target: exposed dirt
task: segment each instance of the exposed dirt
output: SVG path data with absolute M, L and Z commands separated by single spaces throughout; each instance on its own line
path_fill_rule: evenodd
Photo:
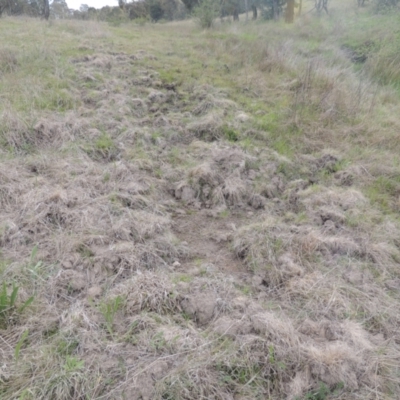
M 233 275 L 238 274 L 248 273 L 243 263 L 236 257 L 229 247 L 233 238 L 233 234 L 243 223 L 243 218 L 246 222 L 246 217 L 220 217 L 218 211 L 203 210 L 193 212 L 189 211 L 189 215 L 178 214 L 174 219 L 173 230 L 178 238 L 187 243 L 190 250 L 191 259 L 182 263 L 178 270 L 183 272 L 191 270 L 195 271 L 200 268 L 213 269 L 217 271 L 226 272 Z

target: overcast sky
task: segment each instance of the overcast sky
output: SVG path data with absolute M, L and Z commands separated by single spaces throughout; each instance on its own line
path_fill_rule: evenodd
M 118 5 L 118 0 L 66 0 L 68 7 L 72 9 L 79 9 L 80 5 L 82 4 L 86 4 L 90 7 L 101 8 L 104 6 L 108 5 L 110 6 L 114 6 Z

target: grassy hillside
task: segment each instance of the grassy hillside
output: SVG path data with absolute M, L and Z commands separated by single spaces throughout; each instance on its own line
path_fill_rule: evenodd
M 190 21 L 165 24 L 111 26 L 92 22 L 1 19 L 0 27 L 0 250 L 0 339 L 0 399 L 167 399 L 171 400 L 196 399 L 396 399 L 400 397 L 400 140 L 399 14 L 375 16 L 346 3 L 333 5 L 330 18 L 306 14 L 293 25 L 256 22 L 218 25 L 210 31 L 201 31 Z

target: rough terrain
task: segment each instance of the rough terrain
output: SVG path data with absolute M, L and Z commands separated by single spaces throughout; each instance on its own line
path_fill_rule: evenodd
M 400 252 L 398 134 L 399 93 L 356 71 L 346 50 L 331 38 L 337 23 L 303 18 L 292 30 L 280 25 L 227 25 L 205 34 L 189 22 L 161 25 L 112 27 L 90 22 L 58 21 L 47 27 L 38 21 L 6 20 L 7 27 L 1 27 L 11 44 L 0 50 L 0 247 L 0 272 L 10 294 L 13 283 L 19 287 L 16 306 L 5 310 L 0 320 L 0 399 L 329 399 L 394 399 L 399 397 L 400 334 L 399 329 Z M 279 43 L 265 45 L 263 36 L 280 34 Z M 321 41 L 310 46 L 317 23 Z M 33 295 L 33 302 L 19 313 L 17 308 Z M 37 41 L 30 51 L 22 44 L 29 39 Z

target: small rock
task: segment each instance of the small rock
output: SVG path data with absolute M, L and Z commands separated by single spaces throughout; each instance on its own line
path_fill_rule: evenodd
M 193 208 L 198 209 L 196 210 L 201 210 L 202 206 L 200 202 L 196 202 L 193 204 Z
M 249 204 L 255 209 L 261 209 L 265 207 L 265 199 L 261 195 L 255 194 L 250 198 Z
M 73 265 L 71 261 L 65 261 L 62 263 L 62 267 L 65 269 L 72 269 L 73 267 Z
M 159 101 L 165 97 L 164 93 L 160 92 L 161 91 L 157 91 L 153 90 L 148 96 L 148 100 L 151 102 L 154 102 Z
M 201 275 L 202 271 L 201 269 L 197 267 L 194 267 L 187 272 L 189 275 L 196 276 Z
M 190 284 L 187 282 L 178 282 L 176 285 L 176 290 L 179 295 L 180 295 L 189 291 L 190 289 Z
M 180 262 L 176 260 L 172 265 L 172 267 L 177 268 L 178 268 L 182 265 L 181 264 Z
M 248 121 L 250 119 L 249 115 L 245 114 L 247 113 L 241 112 L 237 114 L 236 118 L 238 121 L 243 123 L 244 122 Z
M 261 286 L 263 283 L 263 278 L 261 276 L 257 275 L 253 276 L 252 280 L 252 284 L 255 286 Z
M 102 293 L 102 288 L 99 286 L 95 286 L 90 288 L 89 288 L 87 293 L 88 297 L 92 298 L 99 297 Z
M 203 293 L 190 297 L 188 297 L 182 300 L 181 305 L 184 312 L 190 316 L 200 325 L 204 325 L 212 319 L 217 303 L 214 293 L 208 292 L 210 293 Z
M 181 199 L 184 201 L 190 201 L 194 199 L 195 195 L 195 193 L 193 189 L 187 186 L 182 189 Z
M 217 243 L 226 242 L 228 239 L 228 234 L 224 233 L 220 233 L 222 234 L 217 234 L 213 237 L 211 238 Z
M 261 291 L 257 296 L 257 300 L 260 302 L 265 301 L 267 300 L 269 295 L 268 294 L 266 291 Z
M 78 276 L 77 276 L 69 282 L 69 286 L 72 290 L 77 291 L 84 289 L 85 285 L 85 281 L 84 277 Z
M 203 213 L 206 217 L 211 218 L 217 218 L 219 213 L 215 210 L 211 210 L 207 209 L 208 210 L 202 210 L 202 215 Z
M 337 334 L 332 327 L 328 326 L 326 326 L 323 333 L 325 338 L 330 341 L 336 340 L 338 339 L 338 335 Z
M 84 76 L 84 80 L 88 82 L 94 82 L 98 80 L 93 76 L 88 74 Z

